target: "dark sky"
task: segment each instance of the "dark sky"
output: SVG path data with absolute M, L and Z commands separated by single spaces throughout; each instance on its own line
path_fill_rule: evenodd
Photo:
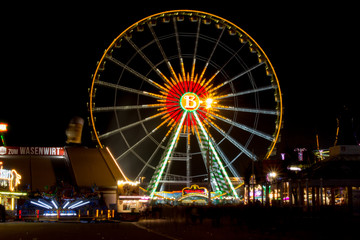
M 340 1 L 318 6 L 302 1 L 297 3 L 275 4 L 256 2 L 251 4 L 240 1 L 236 7 L 221 1 L 217 4 L 200 4 L 157 7 L 153 5 L 144 7 L 140 4 L 97 4 L 82 6 L 67 5 L 63 2 L 51 5 L 21 5 L 14 4 L 1 9 L 1 85 L 1 105 L 0 120 L 9 123 L 9 130 L 6 136 L 8 145 L 60 146 L 64 145 L 66 127 L 70 119 L 77 115 L 86 119 L 88 115 L 86 105 L 88 98 L 87 90 L 90 86 L 91 81 L 90 77 L 103 52 L 117 35 L 133 23 L 151 14 L 166 10 L 177 9 L 194 9 L 210 12 L 232 21 L 252 36 L 266 52 L 275 68 L 282 88 L 285 111 L 282 144 L 293 146 L 302 146 L 315 143 L 315 134 L 319 133 L 321 147 L 327 147 L 334 142 L 337 115 L 344 104 L 350 106 L 358 115 L 360 107 L 358 94 L 359 68 L 359 20 L 356 5 Z M 90 144 L 88 129 L 84 127 L 84 144 Z

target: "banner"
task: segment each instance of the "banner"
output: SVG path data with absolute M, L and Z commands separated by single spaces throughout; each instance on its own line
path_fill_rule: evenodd
M 0 149 L 0 155 L 26 155 L 45 156 L 64 156 L 66 150 L 62 147 L 23 147 L 5 146 L 7 147 L 1 146 Z

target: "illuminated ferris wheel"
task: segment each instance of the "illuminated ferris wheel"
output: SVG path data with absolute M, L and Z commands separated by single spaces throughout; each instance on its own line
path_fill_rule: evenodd
M 243 163 L 268 158 L 273 151 L 278 140 L 282 119 L 282 101 L 279 83 L 274 69 L 265 53 L 260 47 L 246 32 L 227 20 L 209 13 L 189 10 L 178 10 L 158 13 L 145 18 L 131 25 L 116 38 L 105 51 L 98 64 L 92 80 L 89 109 L 94 138 L 100 147 L 108 147 L 129 179 L 136 180 L 143 178 L 149 183 L 147 190 L 150 196 L 165 188 L 165 184 L 180 183 L 188 186 L 192 183 L 202 181 L 210 175 L 212 190 L 219 194 L 226 193 L 238 199 L 233 180 L 241 177 Z

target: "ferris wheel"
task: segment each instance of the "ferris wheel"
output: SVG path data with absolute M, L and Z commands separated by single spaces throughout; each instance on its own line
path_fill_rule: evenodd
M 135 23 L 122 32 L 108 47 L 99 61 L 92 79 L 89 107 L 93 138 L 100 147 L 108 147 L 121 168 L 131 180 L 145 179 L 149 183 L 147 190 L 150 196 L 165 188 L 165 184 L 180 183 L 188 186 L 194 182 L 204 181 L 210 175 L 212 190 L 218 193 L 226 193 L 238 199 L 233 180 L 240 178 L 243 173 L 242 163 L 269 158 L 278 140 L 282 121 L 282 98 L 279 83 L 274 69 L 265 53 L 257 43 L 242 29 L 225 19 L 209 13 L 190 10 L 176 10 L 158 13 L 145 18 Z

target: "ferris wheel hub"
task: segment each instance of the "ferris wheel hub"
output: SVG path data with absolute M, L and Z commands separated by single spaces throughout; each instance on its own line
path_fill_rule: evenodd
M 196 94 L 192 92 L 185 92 L 187 93 L 183 94 L 180 100 L 180 106 L 181 106 L 183 110 L 191 112 L 196 111 L 199 107 L 201 102 L 200 99 L 197 94 Z

